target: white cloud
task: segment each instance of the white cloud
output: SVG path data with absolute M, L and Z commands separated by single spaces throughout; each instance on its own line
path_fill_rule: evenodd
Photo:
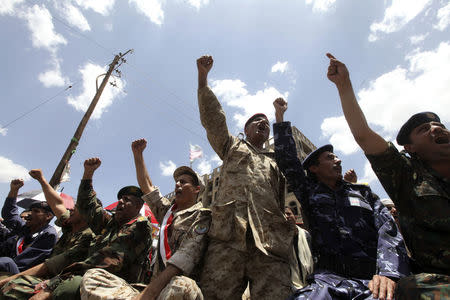
M 79 70 L 82 76 L 83 84 L 83 88 L 82 93 L 75 97 L 71 96 L 67 98 L 68 103 L 73 106 L 77 110 L 82 111 L 86 111 L 90 103 L 96 92 L 95 84 L 97 76 L 106 72 L 106 68 L 92 63 L 87 63 Z M 117 98 L 124 94 L 123 89 L 125 83 L 120 79 L 116 77 L 115 83 L 118 87 L 114 87 L 109 84 L 107 84 L 95 109 L 92 115 L 92 119 L 99 119 L 101 116 L 113 102 Z M 99 87 L 103 77 L 100 77 L 98 83 Z M 112 76 L 108 82 L 114 82 Z
M 308 5 L 312 5 L 313 7 L 313 11 L 316 12 L 322 13 L 327 11 L 335 5 L 336 0 L 305 0 L 305 3 Z
M 81 7 L 86 10 L 91 9 L 96 12 L 105 16 L 110 14 L 111 11 L 114 6 L 115 2 L 115 0 L 75 0 L 76 3 Z
M 105 25 L 104 23 L 105 30 L 111 32 L 113 29 L 113 24 L 111 23 L 106 23 Z
M 172 161 L 171 160 L 164 162 L 160 162 L 160 167 L 163 176 L 172 176 L 174 171 L 175 171 L 176 167 L 175 163 Z
M 256 113 L 265 113 L 271 122 L 274 118 L 274 113 L 273 102 L 276 98 L 281 97 L 287 99 L 288 95 L 288 92 L 282 93 L 275 88 L 267 85 L 263 90 L 259 90 L 253 95 L 247 91 L 245 83 L 238 79 L 233 80 L 229 79 L 224 80 L 212 80 L 211 85 L 212 89 L 217 96 L 222 102 L 231 107 L 235 107 L 240 109 L 243 111 L 234 114 L 233 118 L 237 123 L 238 130 L 243 130 L 244 124 L 250 116 Z
M 197 173 L 201 175 L 210 174 L 214 168 L 215 168 L 222 164 L 222 160 L 219 158 L 217 154 L 214 154 L 213 156 L 209 158 L 205 157 L 200 160 L 196 168 Z
M 426 34 L 411 36 L 410 39 L 411 44 L 416 45 L 424 41 L 425 39 L 429 34 L 430 33 L 424 33 Z
M 1 156 L 0 157 L 0 182 L 3 183 L 8 183 L 13 179 L 21 178 L 25 180 L 29 180 L 31 178 L 29 177 L 27 168 L 24 167 L 18 164 L 16 164 L 11 160 L 5 157 Z
M 31 37 L 33 46 L 37 48 L 44 48 L 48 50 L 53 53 L 57 52 L 57 47 L 62 44 L 67 44 L 67 42 L 63 36 L 55 32 L 51 14 L 50 13 L 45 6 L 33 5 L 35 6 L 26 8 L 24 12 L 20 12 L 20 16 L 25 19 L 26 19 L 29 30 L 31 31 L 32 37 Z
M 136 7 L 137 11 L 141 13 L 151 20 L 150 21 L 158 25 L 162 25 L 164 18 L 164 12 L 162 9 L 161 0 L 129 0 L 129 4 L 134 3 Z
M 378 40 L 378 32 L 385 33 L 390 33 L 398 31 L 423 11 L 433 0 L 393 0 L 391 5 L 386 8 L 383 20 L 378 23 L 372 23 L 370 27 L 371 32 L 368 39 L 371 42 Z
M 450 64 L 450 42 L 443 42 L 434 50 L 421 52 L 417 51 L 405 57 L 409 64 L 408 69 L 398 66 L 393 70 L 380 76 L 370 83 L 369 87 L 358 92 L 359 103 L 371 127 L 381 135 L 389 140 L 396 136 L 401 125 L 413 114 L 422 111 L 433 111 L 439 114 L 442 120 L 450 120 L 450 111 L 448 107 L 448 99 L 450 99 L 450 90 L 448 86 L 450 75 L 446 67 Z M 347 154 L 353 153 L 359 149 L 350 143 L 352 139 L 348 126 L 344 126 L 345 121 L 342 117 L 326 118 L 321 125 L 323 136 L 329 137 L 335 148 Z
M 362 179 L 357 181 L 360 182 L 367 183 L 369 184 L 374 181 L 378 180 L 378 179 L 376 175 L 373 171 L 373 170 L 369 161 L 366 161 L 364 167 L 364 174 Z
M 2 136 L 6 136 L 8 129 L 6 128 L 4 128 L 0 126 L 0 133 Z
M 90 31 L 91 29 L 89 24 L 87 20 L 80 10 L 80 9 L 73 5 L 68 1 L 61 2 L 55 1 L 55 7 L 61 14 L 66 21 L 71 25 L 76 27 L 82 31 Z
M 205 6 L 209 4 L 209 0 L 187 0 L 188 4 L 189 4 L 194 7 L 198 10 L 203 6 Z
M 276 72 L 284 73 L 287 69 L 288 67 L 288 63 L 287 61 L 283 62 L 278 61 L 277 63 L 272 66 L 271 71 L 271 72 L 275 73 Z
M 21 3 L 25 1 L 23 0 L 0 0 L 0 15 L 7 14 L 9 14 L 10 15 L 15 13 L 16 11 L 15 5 L 16 7 L 16 5 Z
M 51 87 L 59 87 L 63 86 L 69 82 L 68 78 L 64 77 L 61 72 L 61 69 L 59 61 L 54 57 L 52 62 L 53 66 L 54 67 L 44 72 L 39 74 L 38 78 L 44 86 L 48 88 Z
M 442 31 L 448 27 L 450 23 L 450 3 L 449 3 L 445 6 L 440 8 L 437 13 L 438 23 L 433 27 L 435 28 L 441 31 Z

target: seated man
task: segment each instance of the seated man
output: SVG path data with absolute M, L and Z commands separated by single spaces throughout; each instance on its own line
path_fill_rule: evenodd
M 55 224 L 62 227 L 63 234 L 54 247 L 51 256 L 45 262 L 35 266 L 20 273 L 0 281 L 0 287 L 6 285 L 1 292 L 3 296 L 18 299 L 28 299 L 36 293 L 36 286 L 45 279 L 57 275 L 65 267 L 74 262 L 80 261 L 86 258 L 90 244 L 94 237 L 93 233 L 79 213 L 76 207 L 69 210 L 64 206 L 64 201 L 61 197 L 49 184 L 44 177 L 40 169 L 35 169 L 30 171 L 30 175 L 40 183 L 44 193 L 47 202 L 57 217 Z
M 41 296 L 39 299 L 59 299 L 68 300 L 80 298 L 80 285 L 82 277 L 88 269 L 101 268 L 119 276 L 129 282 L 145 282 L 146 272 L 148 268 L 148 253 L 151 243 L 151 228 L 148 219 L 139 215 L 144 201 L 140 198 L 143 192 L 136 186 L 127 186 L 119 190 L 117 197 L 119 201 L 114 215 L 112 217 L 98 202 L 92 184 L 92 178 L 95 171 L 101 164 L 100 158 L 91 158 L 84 161 L 84 173 L 79 188 L 76 207 L 91 229 L 96 235 L 88 250 L 88 254 L 86 259 L 72 264 L 63 269 L 60 274 L 49 280 L 44 291 L 40 292 Z
M 392 143 L 388 142 L 369 127 L 356 99 L 351 83 L 348 70 L 344 64 L 329 54 L 330 64 L 328 71 L 328 78 L 334 83 L 338 89 L 345 118 L 356 141 L 363 150 L 370 162 L 375 173 L 398 210 L 398 218 L 405 241 L 412 256 L 414 276 L 408 277 L 399 282 L 396 299 L 436 299 L 449 297 L 450 283 L 450 203 L 450 131 L 443 125 L 436 113 L 426 112 L 413 115 L 401 128 L 397 136 L 397 144 L 404 146 L 404 150 L 401 154 Z
M 209 210 L 203 208 L 202 203 L 196 200 L 202 186 L 201 180 L 191 168 L 183 166 L 176 169 L 173 175 L 175 182 L 175 200 L 174 203 L 161 196 L 158 187 L 154 186 L 149 176 L 144 162 L 143 153 L 147 143 L 145 139 L 133 141 L 132 146 L 135 162 L 138 182 L 144 194 L 143 198 L 148 204 L 161 226 L 156 266 L 150 283 L 141 294 L 127 283 L 103 270 L 94 269 L 87 272 L 83 278 L 81 295 L 83 299 L 102 299 L 105 295 L 118 299 L 125 299 L 136 297 L 135 299 L 190 299 L 195 300 L 203 299 L 202 293 L 194 280 L 198 280 L 199 264 L 206 246 L 206 234 L 209 230 L 210 218 Z
M 283 123 L 283 117 L 288 105 L 281 97 L 274 101 L 276 112 L 276 124 L 274 124 L 275 156 L 279 167 L 284 173 L 295 195 L 300 202 L 312 240 L 312 251 L 316 261 L 313 274 L 310 279 L 310 285 L 296 292 L 293 299 L 359 299 L 370 298 L 393 299 L 396 280 L 408 274 L 408 259 L 401 234 L 388 211 L 367 185 L 352 184 L 343 180 L 341 162 L 334 153 L 332 145 L 325 145 L 312 152 L 305 160 L 302 165 L 298 157 L 289 121 Z M 305 169 L 309 175 L 305 175 Z
M 2 216 L 4 219 L 4 223 L 11 231 L 7 240 L 3 242 L 0 251 L 0 272 L 8 272 L 12 274 L 16 274 L 43 262 L 50 255 L 57 240 L 57 234 L 55 228 L 49 224 L 53 216 L 53 212 L 46 202 L 35 201 L 30 207 L 31 214 L 26 217 L 26 221 L 22 220 L 18 212 L 18 208 L 16 201 L 19 189 L 24 185 L 23 180 L 19 179 L 13 179 L 10 185 L 10 191 L 2 209 Z

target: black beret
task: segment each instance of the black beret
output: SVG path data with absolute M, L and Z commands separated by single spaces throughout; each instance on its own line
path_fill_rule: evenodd
M 333 147 L 331 144 L 327 144 L 327 145 L 322 146 L 310 153 L 305 159 L 303 163 L 303 168 L 307 171 L 309 167 L 314 164 L 314 163 L 322 153 L 327 151 L 332 152 L 333 152 Z
M 436 114 L 432 112 L 422 112 L 413 115 L 409 119 L 401 128 L 397 136 L 396 140 L 399 145 L 404 145 L 410 143 L 410 141 L 409 136 L 413 129 L 414 129 L 420 125 L 434 121 L 440 123 L 440 119 L 437 114 Z
M 41 209 L 52 214 L 54 214 L 52 210 L 48 204 L 48 203 L 44 201 L 34 200 L 29 207 L 29 210 L 36 208 Z
M 245 124 L 244 129 L 246 128 L 248 124 L 258 117 L 262 117 L 266 119 L 267 120 L 268 120 L 267 116 L 265 114 L 261 113 L 257 113 L 255 114 L 248 119 Z
M 143 192 L 142 191 L 139 187 L 133 186 L 127 186 L 120 189 L 120 190 L 117 195 L 118 200 L 120 200 L 121 199 L 123 195 L 132 195 L 137 197 L 140 198 L 143 196 Z

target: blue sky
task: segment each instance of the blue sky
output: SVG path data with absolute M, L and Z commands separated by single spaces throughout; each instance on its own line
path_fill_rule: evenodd
M 50 0 L 46 1 L 0 0 L 0 35 L 2 39 L 1 55 L 3 59 L 1 76 L 2 106 L 0 113 L 0 191 L 4 198 L 9 191 L 9 180 L 23 177 L 26 181 L 23 191 L 37 189 L 39 185 L 26 175 L 29 169 L 41 167 L 49 180 L 95 92 L 95 77 L 103 72 L 116 53 L 134 49 L 120 69 L 123 75 L 115 80 L 118 87 L 107 87 L 71 161 L 71 180 L 62 184 L 65 193 L 76 196 L 85 158 L 99 156 L 103 162 L 94 179 L 94 187 L 105 205 L 115 201 L 117 191 L 123 186 L 136 183 L 130 143 L 135 139 L 143 137 L 149 141 L 145 156 L 152 180 L 165 193 L 172 192 L 174 185 L 171 174 L 174 167 L 189 163 L 189 144 L 199 144 L 203 149 L 205 158 L 193 164 L 198 173 L 206 173 L 220 163 L 207 141 L 205 132 L 200 123 L 197 105 L 197 74 L 195 60 L 204 53 L 213 55 L 215 62 L 210 75 L 210 85 L 218 96 L 225 110 L 230 131 L 238 135 L 248 116 L 261 111 L 267 113 L 273 122 L 272 100 L 282 95 L 290 102 L 286 117 L 317 146 L 331 142 L 342 159 L 344 169 L 355 168 L 361 181 L 370 183 L 376 193 L 383 197 L 385 193 L 371 171 L 363 154 L 354 142 L 343 118 L 336 88 L 326 78 L 328 61 L 324 53 L 331 52 L 348 66 L 356 93 L 371 126 L 388 140 L 393 140 L 401 124 L 415 112 L 430 110 L 439 114 L 444 124 L 449 125 L 450 73 L 447 69 L 450 64 L 450 2 L 435 0 L 398 0 L 394 1 L 326 0 L 216 0 Z M 12 121 L 49 98 L 49 102 L 7 126 Z

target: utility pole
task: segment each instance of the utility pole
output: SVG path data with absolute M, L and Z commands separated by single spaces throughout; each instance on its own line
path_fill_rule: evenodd
M 56 189 L 60 182 L 63 171 L 75 151 L 83 132 L 90 118 L 111 75 L 119 61 L 125 62 L 124 56 L 130 52 L 132 52 L 132 48 L 126 52 L 124 54 L 120 53 L 114 57 L 114 59 L 110 65 L 108 71 L 104 74 L 98 76 L 105 75 L 101 83 L 100 87 L 97 86 L 96 93 L 83 117 L 78 126 L 67 148 L 54 172 L 52 177 L 49 183 L 52 187 Z M 120 71 L 116 70 L 119 74 L 120 74 Z

